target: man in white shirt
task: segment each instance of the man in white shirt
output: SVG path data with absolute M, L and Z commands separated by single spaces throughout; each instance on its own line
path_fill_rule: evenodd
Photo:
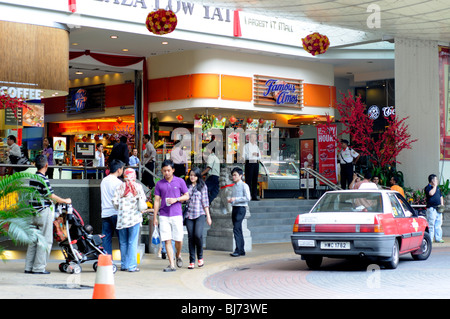
M 16 138 L 14 135 L 10 135 L 9 137 L 8 135 L 7 141 L 8 149 L 7 147 L 8 155 L 8 161 L 13 164 L 9 158 L 11 155 L 20 158 L 21 156 L 21 152 L 20 148 L 16 143 Z
M 148 134 L 144 134 L 143 141 L 145 145 L 145 150 L 143 155 L 143 159 L 142 163 L 146 168 L 152 172 L 154 172 L 155 163 L 156 155 L 156 150 L 153 145 L 150 141 L 150 135 Z M 142 181 L 144 185 L 151 189 L 155 186 L 154 180 L 152 175 L 148 172 L 144 171 L 142 178 Z
M 360 156 L 357 152 L 349 148 L 349 144 L 348 140 L 342 139 L 341 142 L 342 151 L 339 153 L 340 167 L 341 181 L 341 185 L 342 189 L 347 189 L 351 182 L 353 178 L 354 166 L 358 160 Z
M 175 166 L 175 170 L 174 175 L 178 177 L 182 176 L 187 175 L 188 161 L 188 155 L 186 150 L 184 150 L 185 143 L 187 143 L 182 140 L 173 148 L 170 154 L 170 158 L 173 162 Z
M 98 143 L 96 146 L 95 158 L 93 161 L 93 167 L 104 167 L 105 165 L 105 160 L 103 152 L 103 145 L 102 143 Z
M 103 246 L 105 250 L 108 254 L 112 255 L 112 238 L 115 231 L 116 231 L 118 237 L 119 235 L 116 229 L 118 213 L 114 206 L 112 201 L 116 188 L 122 184 L 122 182 L 119 178 L 123 173 L 123 169 L 125 164 L 119 160 L 113 160 L 110 164 L 110 174 L 103 179 L 100 186 L 101 192 L 101 205 L 102 209 L 101 213 L 102 223 L 102 232 L 105 236 L 103 239 Z
M 259 148 L 257 144 L 257 133 L 251 133 L 249 137 L 249 142 L 244 147 L 245 172 L 245 181 L 248 185 L 250 189 L 251 197 L 252 200 L 258 200 L 257 196 L 258 192 L 257 193 L 257 188 L 259 169 L 259 162 L 261 159 L 261 153 Z
M 16 137 L 13 135 L 11 135 L 7 137 L 7 146 L 8 144 L 7 153 L 7 163 L 10 164 L 17 164 L 17 163 L 21 156 L 21 151 L 20 147 L 16 144 Z M 12 173 L 16 172 L 13 168 L 9 168 L 9 172 Z

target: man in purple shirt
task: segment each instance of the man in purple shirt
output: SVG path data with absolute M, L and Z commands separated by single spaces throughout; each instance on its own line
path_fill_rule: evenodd
M 167 272 L 175 271 L 173 255 L 172 240 L 175 240 L 176 256 L 176 263 L 178 267 L 182 267 L 181 253 L 183 236 L 183 224 L 182 207 L 181 202 L 189 199 L 188 189 L 184 180 L 178 177 L 174 176 L 174 163 L 170 160 L 165 160 L 162 164 L 162 173 L 164 177 L 162 180 L 158 181 L 155 187 L 154 218 L 153 223 L 155 227 L 158 226 L 158 211 L 159 213 L 159 224 L 161 241 L 165 243 L 168 258 L 170 265 L 163 270 Z

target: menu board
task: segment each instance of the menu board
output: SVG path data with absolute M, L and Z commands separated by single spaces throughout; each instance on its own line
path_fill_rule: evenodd
M 13 110 L 9 108 L 6 108 L 5 111 L 5 125 L 18 126 L 22 126 L 23 123 L 22 108 L 17 108 L 17 115 L 15 115 Z
M 91 160 L 95 159 L 95 143 L 75 143 L 75 158 L 78 160 Z

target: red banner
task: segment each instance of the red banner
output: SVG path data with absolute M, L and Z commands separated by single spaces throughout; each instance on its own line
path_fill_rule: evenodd
M 325 126 L 317 127 L 318 146 L 319 162 L 319 173 L 329 180 L 333 183 L 337 184 L 337 156 L 336 143 L 337 125 L 329 125 Z

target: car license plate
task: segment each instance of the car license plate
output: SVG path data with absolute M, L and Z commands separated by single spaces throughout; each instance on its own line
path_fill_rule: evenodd
M 315 247 L 315 240 L 298 240 L 298 246 L 301 247 Z
M 350 242 L 331 242 L 325 241 L 320 243 L 322 244 L 320 245 L 321 249 L 344 249 L 342 250 L 350 249 Z

